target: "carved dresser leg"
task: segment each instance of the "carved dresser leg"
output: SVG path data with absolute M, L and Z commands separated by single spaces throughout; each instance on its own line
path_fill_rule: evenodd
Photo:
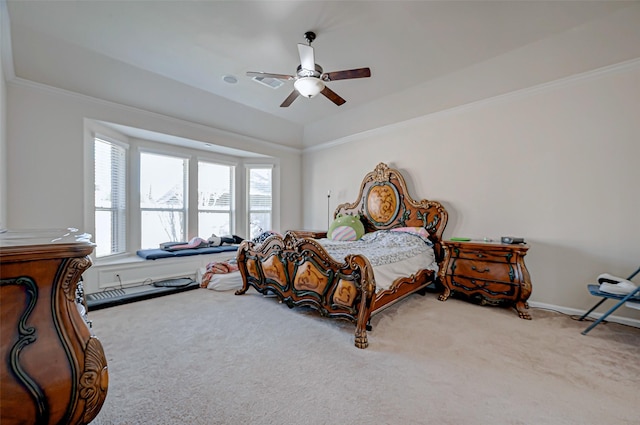
M 523 301 L 520 301 L 516 303 L 515 307 L 517 311 L 520 318 L 527 320 L 532 320 L 531 316 L 527 310 L 529 307 L 527 302 Z
M 451 294 L 450 288 L 444 287 L 444 292 L 438 296 L 438 299 L 441 301 L 446 301 L 449 297 Z

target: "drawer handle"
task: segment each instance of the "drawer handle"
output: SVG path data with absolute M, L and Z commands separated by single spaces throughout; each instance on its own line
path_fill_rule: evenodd
M 481 253 L 477 254 L 478 259 L 479 258 L 482 258 L 483 256 L 483 254 L 479 254 Z
M 489 271 L 491 270 L 488 268 L 483 269 L 485 270 L 479 270 L 475 267 L 477 266 L 472 266 L 471 269 L 480 273 L 490 272 Z

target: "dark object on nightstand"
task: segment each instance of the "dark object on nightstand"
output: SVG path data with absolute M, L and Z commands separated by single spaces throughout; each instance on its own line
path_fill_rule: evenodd
M 481 304 L 499 305 L 503 304 L 515 306 L 520 318 L 531 320 L 531 315 L 526 311 L 529 307 L 527 301 L 531 293 L 532 288 L 529 273 L 524 263 L 524 259 L 529 247 L 523 244 L 507 244 L 482 242 L 443 241 L 444 255 L 443 266 L 439 273 L 439 277 L 444 287 L 444 291 L 438 298 L 442 301 L 446 301 L 452 293 L 460 293 L 472 299 L 478 299 Z
M 502 236 L 500 241 L 504 244 L 523 244 L 525 243 L 523 238 L 518 237 L 506 236 Z

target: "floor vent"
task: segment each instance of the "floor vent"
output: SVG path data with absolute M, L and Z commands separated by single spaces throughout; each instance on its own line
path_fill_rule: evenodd
M 112 298 L 126 295 L 126 292 L 122 289 L 112 289 L 114 290 L 109 290 L 101 292 L 86 295 L 87 302 L 91 301 L 95 301 L 104 300 Z

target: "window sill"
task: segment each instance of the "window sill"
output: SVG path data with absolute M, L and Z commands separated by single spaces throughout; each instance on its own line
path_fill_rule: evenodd
M 94 266 L 98 267 L 103 266 L 116 265 L 134 263 L 147 261 L 142 258 L 134 254 L 129 254 L 127 255 L 115 256 L 111 257 L 95 259 Z

